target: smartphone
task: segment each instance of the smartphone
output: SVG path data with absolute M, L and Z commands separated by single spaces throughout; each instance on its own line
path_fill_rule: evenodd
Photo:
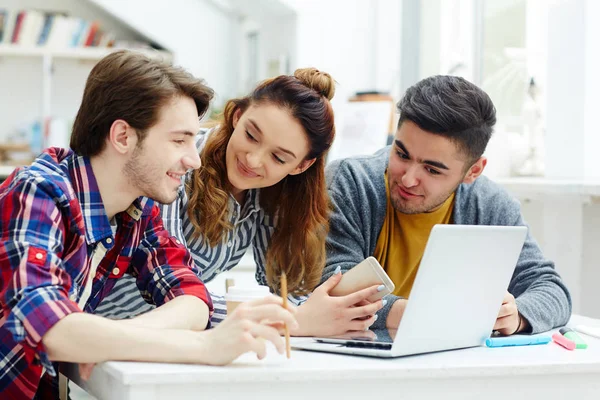
M 371 256 L 367 258 L 343 274 L 341 280 L 330 293 L 333 296 L 344 296 L 375 285 L 383 285 L 386 287 L 381 291 L 366 299 L 372 303 L 393 292 L 395 285 L 375 258 Z

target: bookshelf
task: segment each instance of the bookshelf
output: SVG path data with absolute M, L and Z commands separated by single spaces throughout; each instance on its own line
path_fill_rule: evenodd
M 154 58 L 172 62 L 174 54 L 165 50 L 156 50 L 164 47 L 145 36 L 122 20 L 105 11 L 91 1 L 71 0 L 7 0 L 0 4 L 0 103 L 0 145 L 13 143 L 30 146 L 32 154 L 40 151 L 42 147 L 53 146 L 67 147 L 71 124 L 79 106 L 88 74 L 98 61 L 112 52 L 122 49 L 130 49 Z M 4 157 L 2 164 L 20 164 L 24 151 L 13 157 Z
M 39 86 L 24 88 L 33 95 L 37 91 L 36 99 L 30 105 L 36 105 L 39 111 L 38 115 L 44 137 L 44 148 L 48 145 L 56 145 L 66 148 L 67 144 L 62 140 L 58 143 L 54 142 L 48 143 L 49 127 L 54 126 L 50 122 L 58 115 L 64 115 L 64 111 L 61 112 L 57 99 L 68 97 L 73 104 L 77 102 L 83 92 L 81 89 L 75 90 L 65 90 L 65 79 L 68 84 L 83 87 L 84 78 L 95 63 L 110 53 L 121 49 L 110 47 L 77 47 L 51 48 L 40 46 L 27 46 L 11 44 L 0 44 L 0 63 L 8 64 L 13 60 L 21 59 L 25 63 L 36 66 L 25 74 L 18 74 L 15 67 L 15 79 L 19 80 L 24 84 L 35 75 L 34 79 L 39 82 Z M 172 62 L 172 54 L 166 51 L 150 49 L 132 49 L 153 58 L 157 58 L 168 62 Z M 56 75 L 57 67 L 64 66 L 64 62 L 69 64 L 78 72 L 69 78 L 63 71 L 62 79 Z M 6 132 L 0 132 L 0 144 L 7 139 Z M 74 116 L 76 110 L 72 105 L 70 115 Z M 68 131 L 59 136 L 64 138 L 68 137 Z M 68 130 L 68 123 L 60 125 Z M 2 102 L 9 102 L 9 98 L 4 98 Z
M 84 60 L 93 61 L 97 61 L 112 52 L 119 50 L 118 48 L 80 47 L 56 49 L 34 46 L 25 46 L 9 44 L 0 44 L 0 57 L 47 57 L 51 59 L 55 58 Z M 132 49 L 151 57 L 161 58 L 167 61 L 172 61 L 172 54 L 164 50 L 144 49 Z

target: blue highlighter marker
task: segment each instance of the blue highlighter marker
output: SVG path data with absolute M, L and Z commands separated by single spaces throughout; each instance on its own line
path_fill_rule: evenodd
M 551 337 L 547 336 L 533 336 L 520 335 L 516 336 L 500 337 L 494 338 L 490 338 L 486 339 L 486 347 L 503 347 L 514 346 L 537 345 L 546 344 L 551 341 Z

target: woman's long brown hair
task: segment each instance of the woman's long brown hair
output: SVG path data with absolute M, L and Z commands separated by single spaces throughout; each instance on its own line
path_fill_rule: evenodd
M 202 237 L 212 247 L 221 243 L 225 234 L 232 229 L 229 219 L 228 199 L 231 188 L 227 178 L 226 159 L 226 149 L 234 128 L 233 123 L 235 111 L 240 110 L 242 114 L 252 105 L 273 104 L 287 110 L 304 128 L 310 147 L 306 160 L 317 159 L 312 166 L 300 174 L 287 176 L 275 185 L 260 189 L 260 202 L 266 213 L 275 219 L 275 228 L 266 255 L 266 275 L 269 286 L 278 292 L 280 285 L 279 278 L 282 272 L 286 273 L 289 293 L 305 294 L 313 290 L 320 281 L 325 262 L 325 240 L 328 230 L 329 199 L 327 194 L 324 171 L 326 155 L 333 141 L 335 134 L 333 110 L 329 101 L 333 96 L 336 85 L 329 74 L 310 68 L 297 70 L 293 76 L 280 76 L 263 82 L 247 97 L 227 101 L 221 123 L 210 136 L 201 154 L 202 167 L 194 172 L 187 185 L 189 199 L 188 213 L 197 237 Z

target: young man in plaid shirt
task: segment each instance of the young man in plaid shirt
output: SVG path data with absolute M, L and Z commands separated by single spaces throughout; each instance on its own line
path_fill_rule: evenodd
M 28 167 L 16 170 L 0 187 L 0 392 L 3 398 L 54 398 L 58 396 L 57 361 L 80 363 L 83 375 L 88 375 L 96 362 L 116 360 L 226 364 L 245 351 L 254 351 L 262 358 L 266 352 L 263 337 L 273 342 L 281 352 L 284 347 L 275 324 L 266 325 L 265 320 L 296 324 L 291 312 L 281 307 L 281 299 L 273 296 L 246 305 L 216 329 L 205 331 L 212 311 L 212 302 L 186 249 L 163 228 L 158 209 L 154 202 L 169 203 L 174 201 L 185 171 L 201 166 L 194 139 L 199 127 L 199 117 L 205 113 L 213 94 L 212 90 L 183 70 L 132 52 L 120 51 L 105 57 L 91 71 L 73 128 L 70 149 L 49 148 Z M 90 314 L 125 272 L 135 276 L 139 290 L 147 301 L 156 304 L 159 308 L 131 320 L 115 321 Z

